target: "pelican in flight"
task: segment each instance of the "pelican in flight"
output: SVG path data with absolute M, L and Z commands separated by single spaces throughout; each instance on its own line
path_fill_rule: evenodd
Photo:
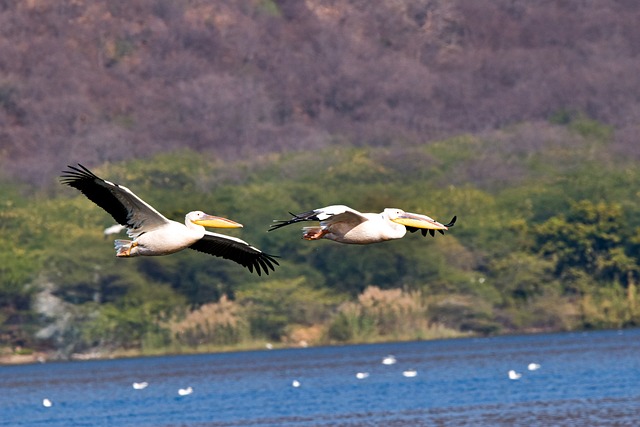
M 303 239 L 310 240 L 327 239 L 342 243 L 353 244 L 367 244 L 402 238 L 408 231 L 413 233 L 420 229 L 424 237 L 428 233 L 434 236 L 436 231 L 442 234 L 449 228 L 453 226 L 456 220 L 456 216 L 447 224 L 442 224 L 425 215 L 409 213 L 400 209 L 388 208 L 380 213 L 362 213 L 343 205 L 334 205 L 298 214 L 289 213 L 294 217 L 288 220 L 276 220 L 269 230 L 270 231 L 292 224 L 305 221 L 318 221 L 320 226 L 303 227 Z
M 79 163 L 77 166 L 70 166 L 61 176 L 61 182 L 79 190 L 88 198 L 112 216 L 116 222 L 126 227 L 127 233 L 132 240 L 115 240 L 116 257 L 150 256 L 167 255 L 188 248 L 233 261 L 260 275 L 263 271 L 267 274 L 279 264 L 273 256 L 266 254 L 242 240 L 237 238 L 206 231 L 204 227 L 227 228 L 241 228 L 241 224 L 225 218 L 209 215 L 197 210 L 186 214 L 184 224 L 168 219 L 125 187 L 100 178 Z

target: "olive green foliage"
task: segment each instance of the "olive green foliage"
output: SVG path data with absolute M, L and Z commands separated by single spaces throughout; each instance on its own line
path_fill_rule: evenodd
M 278 340 L 287 335 L 287 329 L 300 325 L 307 326 L 324 322 L 329 316 L 330 308 L 336 304 L 337 298 L 333 296 L 325 289 L 315 289 L 301 277 L 284 280 L 271 280 L 256 288 L 239 292 L 237 301 L 245 307 L 246 317 L 249 322 L 252 336 L 263 337 L 269 340 Z
M 146 351 L 193 349 L 209 345 L 238 345 L 261 340 L 295 342 L 300 335 L 322 343 L 424 338 L 462 333 L 492 334 L 501 332 L 634 326 L 640 324 L 636 289 L 640 274 L 640 210 L 637 203 L 640 173 L 633 159 L 615 155 L 610 146 L 611 129 L 583 118 L 568 119 L 560 124 L 525 124 L 480 136 L 464 135 L 412 148 L 356 148 L 340 145 L 317 151 L 281 154 L 225 163 L 189 151 L 94 167 L 96 174 L 125 185 L 171 219 L 182 221 L 185 213 L 197 209 L 236 220 L 246 227 L 226 232 L 279 257 L 281 266 L 268 276 L 258 277 L 235 263 L 189 250 L 166 257 L 116 259 L 110 238 L 103 238 L 102 229 L 114 223 L 110 216 L 74 190 L 54 183 L 49 193 L 30 193 L 5 182 L 0 193 L 0 230 L 4 247 L 0 253 L 0 317 L 2 342 L 13 345 L 52 347 L 67 353 L 95 348 L 132 348 Z M 272 220 L 331 204 L 345 204 L 365 212 L 378 212 L 388 206 L 426 214 L 444 223 L 457 214 L 457 224 L 443 236 L 408 234 L 401 240 L 366 246 L 341 245 L 328 241 L 309 242 L 302 240 L 299 224 L 267 232 Z

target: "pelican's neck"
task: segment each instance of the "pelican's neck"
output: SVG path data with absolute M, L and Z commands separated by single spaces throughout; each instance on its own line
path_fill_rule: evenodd
M 206 230 L 205 227 L 194 223 L 189 217 L 189 215 L 188 215 L 186 216 L 185 217 L 185 222 L 184 224 L 189 231 L 194 235 L 199 237 L 197 238 L 201 238 L 204 235 Z
M 385 226 L 381 228 L 384 229 L 385 238 L 388 240 L 393 239 L 399 239 L 403 237 L 406 233 L 406 227 L 391 220 L 387 212 L 382 212 L 380 215 L 382 224 Z

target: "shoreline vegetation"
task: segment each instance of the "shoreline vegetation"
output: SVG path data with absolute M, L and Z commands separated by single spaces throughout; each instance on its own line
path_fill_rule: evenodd
M 0 255 L 2 274 L 2 344 L 23 354 L 44 352 L 62 360 L 78 355 L 158 354 L 262 347 L 267 341 L 277 346 L 340 344 L 423 339 L 468 335 L 486 336 L 529 331 L 559 331 L 633 327 L 640 325 L 637 285 L 640 273 L 640 211 L 633 198 L 640 185 L 640 173 L 632 159 L 614 158 L 609 144 L 602 142 L 603 128 L 588 120 L 588 131 L 576 135 L 570 125 L 537 125 L 538 143 L 529 155 L 512 157 L 511 165 L 519 171 L 518 179 L 491 185 L 463 175 L 482 163 L 501 164 L 508 146 L 530 132 L 527 125 L 480 138 L 467 135 L 411 149 L 398 164 L 395 151 L 382 148 L 335 147 L 328 151 L 269 156 L 249 162 L 223 164 L 188 151 L 97 167 L 102 176 L 126 184 L 175 219 L 191 208 L 214 206 L 213 212 L 235 218 L 249 226 L 232 234 L 282 257 L 280 268 L 265 278 L 253 275 L 224 260 L 193 253 L 125 260 L 113 256 L 111 240 L 101 234 L 111 220 L 89 201 L 58 186 L 48 194 L 25 195 L 6 183 L 0 213 L 5 245 Z M 288 211 L 302 211 L 340 201 L 370 211 L 393 206 L 439 218 L 460 217 L 450 232 L 434 237 L 409 234 L 401 240 L 365 246 L 303 241 L 295 228 L 267 234 L 268 224 Z M 407 159 L 428 158 L 433 167 L 408 167 Z M 580 151 L 566 150 L 567 140 Z M 46 218 L 33 216 L 33 212 L 47 212 Z
M 274 342 L 249 338 L 227 338 L 231 335 L 235 337 L 247 336 L 250 332 L 241 330 L 246 328 L 233 302 L 223 296 L 218 302 L 206 304 L 175 321 L 163 326 L 173 333 L 172 345 L 157 347 L 132 345 L 127 348 L 94 348 L 87 351 L 65 355 L 57 351 L 33 351 L 21 348 L 0 350 L 0 364 L 44 363 L 50 361 L 77 361 L 167 355 L 210 353 L 289 348 L 301 348 L 322 346 L 439 339 L 468 337 L 473 335 L 448 328 L 441 324 L 428 324 L 424 315 L 424 308 L 419 305 L 421 299 L 400 290 L 381 290 L 376 287 L 369 287 L 359 298 L 360 304 L 346 303 L 338 310 L 337 319 L 323 325 L 289 326 L 287 335 Z M 337 335 L 345 332 L 336 332 L 336 328 L 344 328 L 343 321 L 347 318 L 359 326 L 351 326 L 351 336 Z M 224 336 L 229 341 L 223 344 Z
M 113 351 L 93 351 L 82 353 L 75 353 L 63 358 L 59 357 L 55 351 L 24 351 L 20 349 L 0 348 L 0 366 L 58 362 L 71 362 L 149 357 L 225 353 L 253 351 L 276 350 L 315 347 L 376 344 L 381 343 L 393 343 L 483 337 L 488 336 L 474 333 L 455 331 L 444 328 L 439 334 L 437 330 L 430 336 L 421 338 L 391 339 L 380 337 L 363 341 L 343 342 L 319 342 L 311 344 L 305 341 L 272 343 L 261 340 L 241 343 L 234 345 L 202 345 L 196 348 L 190 347 L 181 348 L 133 349 L 126 350 L 120 349 Z M 570 332 L 568 331 L 531 329 L 503 333 L 495 336 L 544 334 L 549 333 Z

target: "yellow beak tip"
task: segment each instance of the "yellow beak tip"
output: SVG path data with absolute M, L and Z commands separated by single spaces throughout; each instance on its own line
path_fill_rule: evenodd
M 421 218 L 399 218 L 393 221 L 405 226 L 418 228 L 421 229 L 446 230 L 448 230 L 448 228 L 442 224 L 439 223 L 433 220 L 429 221 Z

